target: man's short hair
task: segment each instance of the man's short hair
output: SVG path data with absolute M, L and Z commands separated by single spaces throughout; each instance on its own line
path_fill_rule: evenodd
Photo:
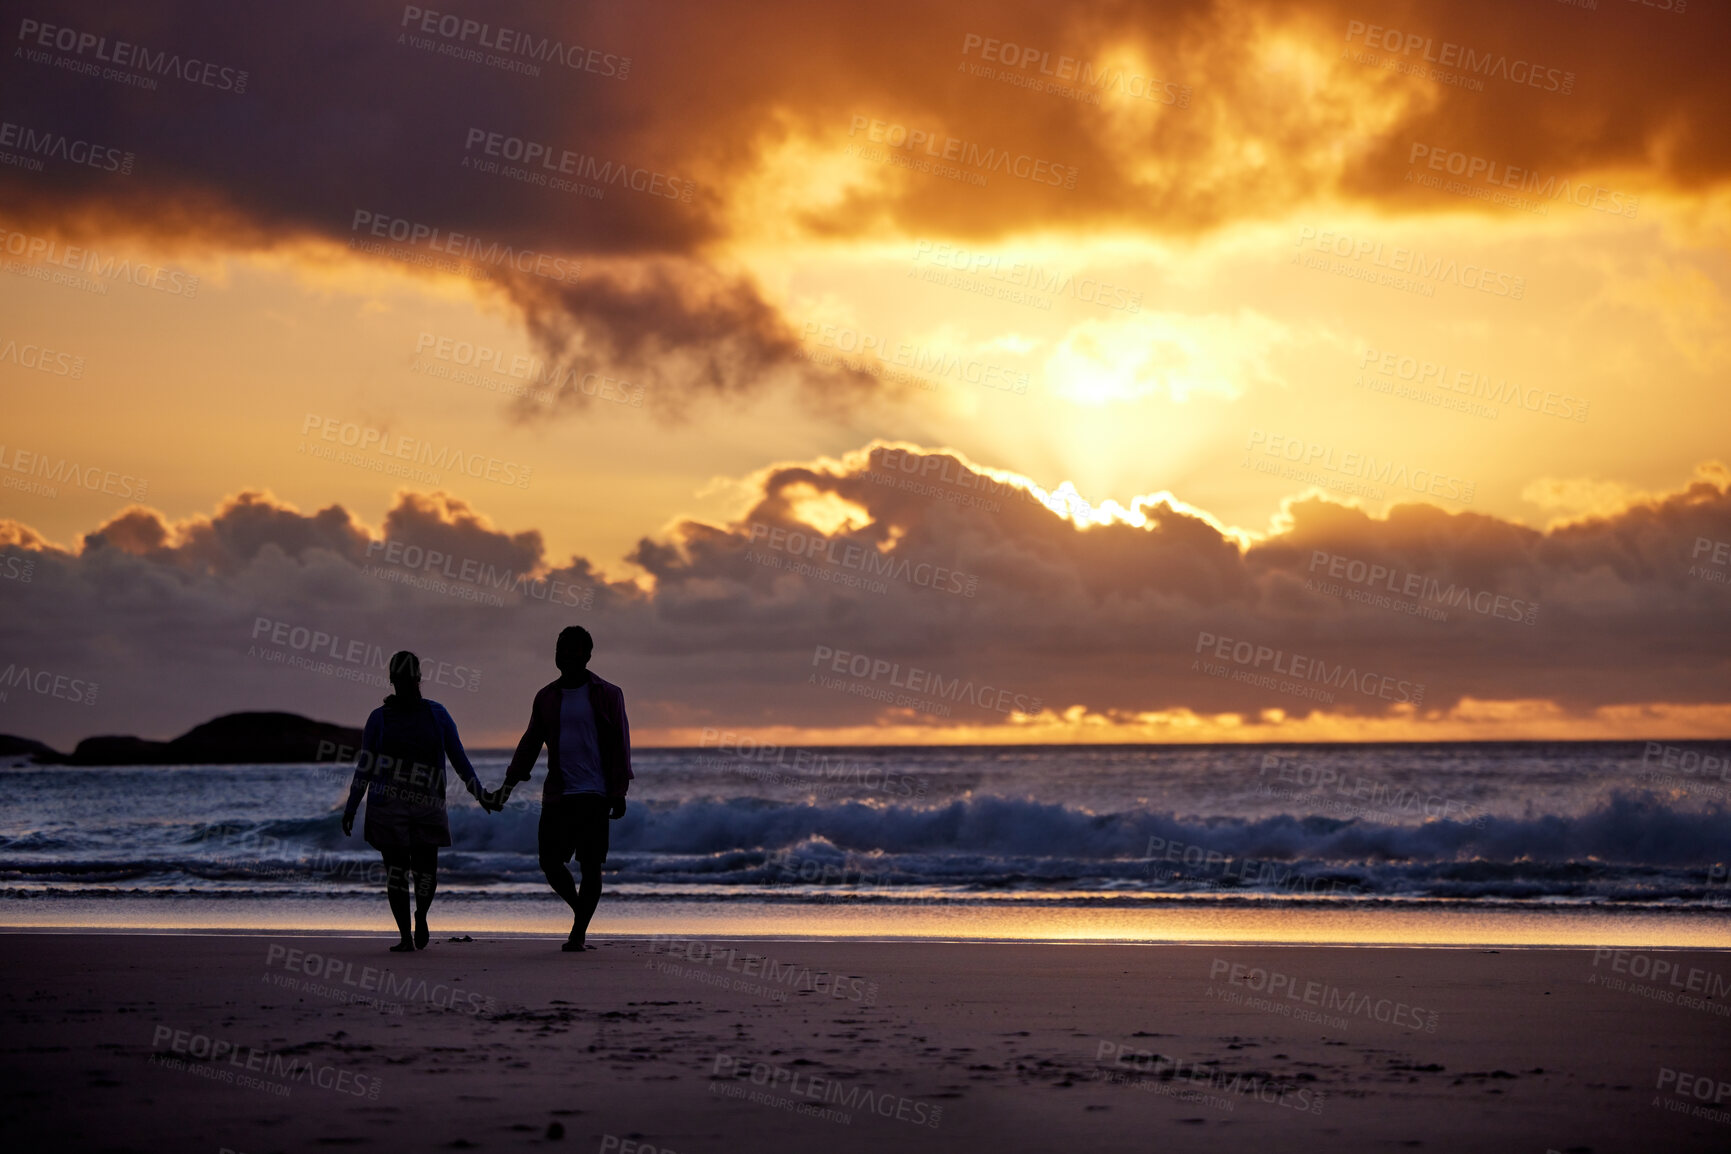
M 560 633 L 557 641 L 556 654 L 560 656 L 575 651 L 593 654 L 593 638 L 583 626 L 569 626 Z

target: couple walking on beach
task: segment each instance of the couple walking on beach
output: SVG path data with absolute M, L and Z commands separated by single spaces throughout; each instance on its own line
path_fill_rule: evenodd
M 446 757 L 485 810 L 499 813 L 517 782 L 528 781 L 544 744 L 549 754 L 538 833 L 539 862 L 548 882 L 573 910 L 573 926 L 563 951 L 586 950 L 586 932 L 602 892 L 601 872 L 609 844 L 609 821 L 623 817 L 631 778 L 629 732 L 622 691 L 587 669 L 594 645 L 588 630 L 574 625 L 560 632 L 554 660 L 561 676 L 535 694 L 529 722 L 499 788 L 489 792 L 481 784 L 460 741 L 454 721 L 443 706 L 421 696 L 419 658 L 410 651 L 395 652 L 388 666 L 393 692 L 367 719 L 341 827 L 349 837 L 363 796 L 368 800 L 363 836 L 384 858 L 389 906 L 402 938 L 393 953 L 425 948 L 431 939 L 426 916 L 436 891 L 439 848 L 452 845 L 445 805 Z M 582 881 L 575 881 L 566 863 L 575 857 Z M 415 918 L 409 923 L 412 876 Z

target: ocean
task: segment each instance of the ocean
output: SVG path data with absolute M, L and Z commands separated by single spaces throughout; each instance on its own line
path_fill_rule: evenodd
M 1466 945 L 1577 944 L 1731 946 L 1731 777 L 1724 744 L 1631 742 L 1300 746 L 1107 746 L 638 749 L 628 815 L 613 825 L 604 901 L 593 932 L 765 936 L 1413 942 Z M 314 765 L 5 769 L 0 806 L 0 924 L 37 927 L 322 929 L 389 932 L 377 853 L 339 830 L 350 767 Z M 562 932 L 569 919 L 542 879 L 534 851 L 542 767 L 502 814 L 485 814 L 451 775 L 452 848 L 443 851 L 434 924 L 501 932 Z M 484 784 L 502 781 L 507 751 L 471 753 Z

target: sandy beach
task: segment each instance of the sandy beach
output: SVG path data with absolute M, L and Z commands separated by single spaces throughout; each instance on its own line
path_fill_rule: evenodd
M 1723 1150 L 1731 1135 L 1731 955 L 1707 951 L 1654 951 L 601 939 L 586 955 L 560 954 L 554 938 L 438 938 L 425 953 L 392 955 L 383 936 L 9 933 L 0 938 L 4 1071 L 0 1134 L 9 1150 L 274 1152 L 343 1147 L 383 1150 L 566 1148 L 604 1152 L 1133 1149 L 1194 1150 Z

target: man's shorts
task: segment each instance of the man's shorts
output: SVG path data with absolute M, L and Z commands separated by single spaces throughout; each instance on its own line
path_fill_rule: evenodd
M 564 862 L 574 857 L 581 864 L 600 864 L 606 861 L 609 845 L 609 798 L 599 794 L 576 794 L 543 801 L 538 831 L 539 857 Z

